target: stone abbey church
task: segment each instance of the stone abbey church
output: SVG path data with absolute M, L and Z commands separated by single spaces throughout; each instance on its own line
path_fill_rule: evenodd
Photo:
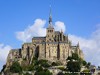
M 67 57 L 72 55 L 72 53 L 77 53 L 79 56 L 80 57 L 83 59 L 84 58 L 82 50 L 80 50 L 79 43 L 75 46 L 72 46 L 71 43 L 68 38 L 68 34 L 67 36 L 65 35 L 64 34 L 62 30 L 60 31 L 55 31 L 55 30 L 52 23 L 52 17 L 50 13 L 48 26 L 46 30 L 46 36 L 44 37 L 34 37 L 32 38 L 32 42 L 30 43 L 25 43 L 23 44 L 21 49 L 14 49 L 10 50 L 10 51 L 7 58 L 7 64 L 8 66 L 12 64 L 13 61 L 19 61 L 17 62 L 22 63 L 23 59 L 25 59 L 29 61 L 30 64 L 32 62 L 32 58 L 35 56 L 39 58 L 37 59 L 45 59 L 51 62 L 55 62 L 60 61 L 64 64 L 65 64 Z

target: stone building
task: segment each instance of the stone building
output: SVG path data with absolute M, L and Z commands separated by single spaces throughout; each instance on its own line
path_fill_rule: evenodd
M 32 42 L 30 43 L 25 43 L 23 44 L 21 49 L 13 49 L 9 52 L 7 60 L 7 65 L 10 65 L 11 63 L 11 61 L 15 61 L 16 60 L 20 62 L 20 64 L 22 60 L 25 59 L 29 60 L 29 63 L 31 63 L 32 59 L 34 56 L 38 57 L 38 59 L 45 59 L 52 62 L 60 61 L 63 62 L 63 65 L 66 61 L 67 57 L 72 55 L 72 53 L 77 53 L 79 56 L 80 57 L 83 59 L 84 58 L 82 50 L 80 50 L 79 44 L 78 42 L 77 46 L 72 46 L 71 43 L 68 38 L 68 35 L 65 35 L 62 30 L 60 31 L 55 31 L 54 26 L 53 28 L 52 17 L 50 13 L 48 26 L 46 30 L 46 36 L 44 37 L 34 37 L 32 38 Z

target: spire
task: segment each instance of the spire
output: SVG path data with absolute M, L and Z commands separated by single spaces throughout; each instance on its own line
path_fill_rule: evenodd
M 79 47 L 80 46 L 78 41 L 77 47 Z
M 49 19 L 49 28 L 53 28 L 52 23 L 52 14 L 51 10 L 51 6 L 50 4 L 50 8 Z
M 52 17 L 51 10 L 51 6 L 50 4 L 50 8 L 49 19 L 49 25 L 50 23 L 51 21 L 52 23 Z

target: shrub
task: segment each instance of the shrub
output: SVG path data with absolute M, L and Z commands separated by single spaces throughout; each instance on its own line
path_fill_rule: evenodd
M 43 70 L 42 66 L 38 66 L 38 65 L 34 67 L 34 70 L 38 72 L 43 71 Z
M 46 71 L 44 71 L 36 72 L 35 75 L 52 75 L 52 73 L 48 70 Z
M 51 62 L 53 63 L 50 65 L 54 66 L 58 66 L 59 65 L 55 62 Z
M 22 69 L 19 63 L 17 62 L 13 62 L 13 63 L 10 68 L 10 72 L 14 73 L 18 73 L 22 72 Z
M 85 70 L 81 72 L 84 72 L 79 74 L 81 75 L 90 75 L 92 74 L 88 72 L 90 72 L 90 70 Z
M 65 71 L 67 70 L 63 67 L 59 67 L 57 68 L 63 71 Z
M 3 65 L 3 67 L 1 71 L 2 72 L 5 70 L 6 66 L 7 65 Z
M 83 66 L 86 66 L 88 64 L 86 63 L 88 62 L 84 61 L 82 62 Z
M 65 75 L 61 72 L 60 72 L 56 75 Z
M 51 66 L 49 65 L 47 60 L 45 60 L 41 59 L 40 61 L 39 59 L 39 64 L 43 67 L 47 68 Z

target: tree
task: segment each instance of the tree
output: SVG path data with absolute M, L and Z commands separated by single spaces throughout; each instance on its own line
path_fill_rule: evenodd
M 52 75 L 52 73 L 48 70 L 45 71 L 44 69 L 43 71 L 37 72 L 35 72 L 35 75 Z
M 60 72 L 56 75 L 65 75 L 61 72 Z
M 2 72 L 5 70 L 6 66 L 7 65 L 3 65 L 3 67 L 1 71 Z
M 79 60 L 79 57 L 77 53 L 73 53 L 72 55 L 72 59 L 77 60 Z
M 55 62 L 51 62 L 53 63 L 50 65 L 54 66 L 58 66 L 59 65 Z
M 34 67 L 34 70 L 37 72 L 43 71 L 43 70 L 42 66 L 37 65 L 37 66 Z
M 78 58 L 78 54 L 74 53 L 73 52 L 72 57 L 68 57 L 69 61 L 67 63 L 67 69 L 71 72 L 80 72 L 81 66 L 81 61 L 79 57 Z
M 22 72 L 22 69 L 19 63 L 17 62 L 13 62 L 13 63 L 10 68 L 10 72 L 14 73 L 18 73 Z
M 88 70 L 91 64 L 89 61 L 86 66 L 88 68 Z
M 28 65 L 28 71 L 33 71 L 34 70 L 34 66 L 32 65 Z
M 81 65 L 79 61 L 76 62 L 70 61 L 67 63 L 67 67 L 70 72 L 79 72 L 81 68 Z
M 51 66 L 52 65 L 48 64 L 48 60 L 44 60 L 42 59 L 38 61 L 41 66 L 45 68 L 47 68 Z
M 87 64 L 87 63 L 84 59 L 82 62 L 83 66 L 86 66 Z

